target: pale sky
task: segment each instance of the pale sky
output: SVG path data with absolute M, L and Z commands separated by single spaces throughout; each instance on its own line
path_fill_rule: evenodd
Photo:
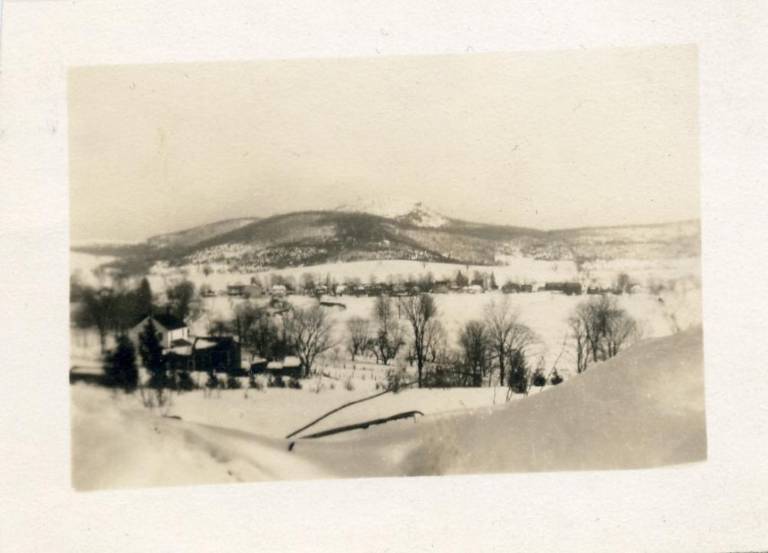
M 694 46 L 489 54 L 88 67 L 70 70 L 69 84 L 70 179 L 72 240 L 142 240 L 149 236 L 222 219 L 334 207 L 358 198 L 416 199 L 448 216 L 474 221 L 548 229 L 584 226 L 664 222 L 699 217 L 697 56 Z

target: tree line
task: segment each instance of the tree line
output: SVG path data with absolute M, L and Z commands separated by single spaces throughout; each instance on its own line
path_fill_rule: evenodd
M 369 356 L 385 366 L 400 356 L 416 367 L 416 384 L 421 387 L 505 385 L 513 392 L 526 393 L 531 385 L 556 384 L 563 380 L 554 365 L 547 375 L 541 363 L 531 371 L 529 358 L 531 347 L 538 342 L 537 336 L 522 320 L 508 297 L 494 298 L 485 306 L 482 318 L 465 322 L 459 331 L 455 347 L 450 347 L 437 302 L 431 294 L 421 294 L 396 298 L 381 295 L 374 300 L 369 318 L 353 317 L 347 321 L 344 340 L 336 340 L 333 319 L 326 309 L 316 304 L 309 307 L 291 306 L 285 301 L 276 318 L 275 310 L 245 302 L 237 306 L 232 320 L 212 322 L 210 334 L 235 335 L 241 347 L 270 360 L 296 355 L 300 360 L 306 377 L 312 372 L 318 357 L 343 343 L 353 360 L 359 356 Z M 105 351 L 105 338 L 110 332 L 116 336 L 116 348 L 105 357 L 105 374 L 110 385 L 128 389 L 132 387 L 136 353 L 126 331 L 147 314 L 163 309 L 183 320 L 193 311 L 194 286 L 185 280 L 168 289 L 166 305 L 156 306 L 146 277 L 134 288 L 95 289 L 81 286 L 71 292 L 79 307 L 74 313 L 77 326 L 97 328 L 101 347 Z M 638 325 L 611 295 L 594 296 L 575 307 L 568 321 L 577 374 L 586 371 L 589 365 L 612 358 L 639 334 Z M 150 322 L 140 335 L 138 352 L 150 375 L 150 385 L 159 388 L 178 385 L 167 378 L 161 348 Z

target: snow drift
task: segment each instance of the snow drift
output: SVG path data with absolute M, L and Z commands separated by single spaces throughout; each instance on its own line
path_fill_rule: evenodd
M 647 340 L 559 386 L 520 400 L 494 406 L 441 413 L 429 409 L 429 389 L 383 396 L 366 403 L 371 410 L 357 409 L 360 421 L 407 407 L 425 412 L 427 416 L 316 439 L 301 439 L 318 428 L 313 428 L 291 440 L 265 435 L 256 427 L 252 433 L 221 416 L 206 424 L 202 416 L 195 422 L 162 417 L 142 407 L 135 398 L 84 385 L 73 386 L 72 428 L 73 484 L 78 489 L 151 486 L 265 480 L 376 476 L 401 476 L 501 472 L 646 468 L 705 460 L 706 450 L 701 328 L 695 328 L 673 336 Z M 323 422 L 328 426 L 348 423 L 350 414 L 344 412 Z
M 320 466 L 332 468 L 342 476 L 413 475 L 501 472 L 646 468 L 704 460 L 706 453 L 701 329 L 697 328 L 678 335 L 646 341 L 558 387 L 532 397 L 497 408 L 476 410 L 447 418 L 427 417 L 416 423 L 403 422 L 348 435 L 335 440 L 300 440 L 293 449 L 296 454 Z

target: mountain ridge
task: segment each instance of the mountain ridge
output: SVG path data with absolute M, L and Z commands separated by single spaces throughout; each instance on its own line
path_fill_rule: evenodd
M 549 230 L 465 221 L 447 217 L 418 202 L 409 209 L 384 210 L 382 215 L 361 211 L 364 207 L 346 205 L 330 210 L 312 210 L 283 213 L 261 218 L 249 217 L 223 220 L 170 233 L 156 235 L 137 245 L 93 248 L 73 247 L 73 250 L 143 259 L 145 264 L 163 261 L 173 264 L 218 262 L 247 268 L 300 266 L 331 262 L 394 259 L 485 265 L 495 265 L 516 257 L 550 260 L 608 259 L 622 257 L 649 259 L 699 256 L 700 249 L 700 224 L 698 220 L 638 225 L 621 225 Z

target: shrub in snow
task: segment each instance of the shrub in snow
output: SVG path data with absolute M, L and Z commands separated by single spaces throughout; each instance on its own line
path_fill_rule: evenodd
M 524 394 L 528 392 L 530 376 L 524 354 L 518 350 L 514 350 L 510 357 L 510 369 L 507 378 L 507 383 L 509 388 L 512 393 L 517 393 Z
M 264 386 L 263 382 L 259 379 L 257 379 L 254 375 L 250 375 L 249 380 L 249 388 L 257 390 L 263 390 Z
M 555 368 L 550 378 L 550 383 L 553 385 L 557 385 L 563 382 L 564 379 L 562 377 L 557 371 Z
M 281 376 L 276 376 L 278 377 L 270 377 L 267 384 L 268 387 L 285 388 L 286 385 Z
M 216 376 L 213 372 L 209 372 L 208 377 L 206 381 L 205 386 L 210 389 L 215 389 L 219 387 L 220 383 L 219 379 Z
M 300 381 L 298 379 L 291 377 L 288 382 L 288 388 L 295 389 L 302 389 L 302 385 Z
M 543 372 L 541 368 L 537 368 L 534 372 L 532 378 L 532 385 L 538 387 L 543 387 L 547 384 L 547 379 Z
M 319 393 L 323 389 L 323 385 L 321 376 L 318 376 L 318 377 L 314 379 L 314 384 L 312 388 L 311 387 L 311 391 L 315 393 Z
M 239 389 L 243 386 L 242 385 L 238 378 L 233 375 L 228 375 L 226 382 L 226 387 L 229 389 Z
M 400 391 L 400 390 L 406 382 L 406 374 L 405 370 L 401 369 L 389 369 L 386 374 L 386 388 L 396 393 Z
M 195 390 L 197 386 L 191 377 L 190 373 L 187 371 L 180 371 L 176 381 L 178 390 L 185 391 Z
M 354 385 L 352 381 L 352 377 L 351 376 L 344 381 L 344 386 L 347 391 L 354 391 Z

